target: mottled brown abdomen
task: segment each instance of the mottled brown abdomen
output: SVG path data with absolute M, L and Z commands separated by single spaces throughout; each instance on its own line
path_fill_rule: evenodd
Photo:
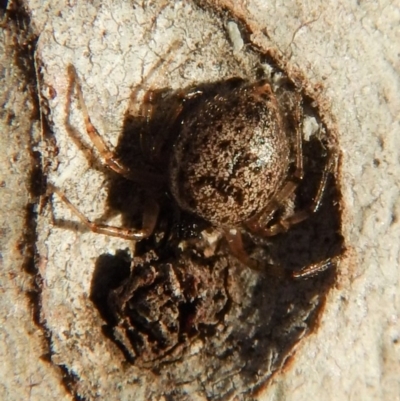
M 276 99 L 268 84 L 261 82 L 226 91 L 202 102 L 183 119 L 180 132 L 175 142 L 170 162 L 170 185 L 172 193 L 181 207 L 200 216 L 215 225 L 230 227 L 240 224 L 264 209 L 277 190 L 286 176 L 290 157 L 290 146 L 283 125 Z

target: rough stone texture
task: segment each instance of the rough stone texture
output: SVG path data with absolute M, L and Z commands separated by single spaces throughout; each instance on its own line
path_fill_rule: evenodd
M 281 57 L 281 64 L 302 73 L 310 83 L 309 92 L 314 94 L 313 85 L 320 86 L 322 109 L 335 116 L 342 153 L 341 177 L 344 211 L 343 229 L 348 249 L 346 257 L 341 263 L 338 284 L 330 293 L 317 332 L 301 343 L 290 369 L 275 378 L 258 398 L 295 400 L 316 399 L 326 400 L 347 399 L 396 399 L 400 393 L 399 252 L 399 114 L 399 3 L 394 1 L 353 3 L 321 2 L 267 2 L 257 0 L 233 3 L 221 0 L 214 3 L 229 8 L 248 25 L 252 32 L 251 41 Z M 43 2 L 27 1 L 35 28 L 40 34 L 38 49 L 41 58 L 55 61 L 46 63 L 46 78 L 43 87 L 52 110 L 59 110 L 59 115 L 52 113 L 51 117 L 65 127 L 65 105 L 69 87 L 66 65 L 72 61 L 83 78 L 83 91 L 92 119 L 102 131 L 119 132 L 126 105 L 131 86 L 140 82 L 141 75 L 146 75 L 159 57 L 159 49 L 167 49 L 165 30 L 181 29 L 202 36 L 189 18 L 186 27 L 179 28 L 171 24 L 155 24 L 147 36 L 143 34 L 149 21 L 142 15 L 139 6 L 134 15 L 104 6 L 88 5 L 79 12 L 61 2 Z M 29 200 L 23 189 L 27 182 L 26 171 L 32 169 L 28 153 L 19 158 L 2 152 L 2 164 L 8 173 L 1 188 L 2 194 L 10 187 L 13 203 L 2 201 L 2 212 L 9 222 L 2 240 L 2 307 L 3 313 L 1 348 L 3 363 L 11 367 L 2 370 L 1 389 L 3 399 L 68 399 L 54 366 L 43 362 L 39 357 L 46 350 L 41 340 L 41 331 L 33 324 L 25 286 L 32 290 L 31 277 L 20 271 L 23 260 L 15 250 L 25 223 L 25 212 L 20 212 Z M 47 261 L 42 259 L 39 264 L 46 279 L 45 285 L 59 290 L 45 293 L 43 304 L 65 306 L 51 309 L 55 314 L 46 316 L 63 328 L 52 343 L 56 350 L 63 333 L 70 336 L 71 327 L 63 327 L 63 322 L 75 320 L 68 305 L 87 306 L 87 320 L 100 329 L 102 323 L 89 301 L 91 268 L 100 254 L 127 247 L 126 243 L 116 240 L 92 239 L 92 234 L 58 228 L 62 243 L 52 248 L 46 238 L 50 219 L 40 221 L 40 253 L 56 260 L 53 255 L 68 253 L 71 262 L 63 260 L 50 271 L 45 273 Z M 89 165 L 78 146 L 59 135 L 60 155 L 51 167 L 56 173 L 63 172 L 55 184 L 62 186 L 72 201 L 77 201 L 81 192 L 88 194 L 79 205 L 92 217 L 101 216 L 106 195 L 104 191 L 90 191 L 91 187 L 102 188 L 103 174 L 88 173 Z M 186 70 L 189 75 L 169 77 L 160 86 L 173 82 L 180 88 L 189 77 L 200 81 L 223 76 L 226 64 L 213 65 L 211 60 L 209 66 Z M 8 152 L 20 153 L 32 145 L 24 130 L 16 141 L 10 130 L 10 120 L 6 118 L 1 140 Z M 128 39 L 133 17 L 140 41 L 153 49 L 143 53 L 129 52 L 132 42 L 113 40 L 113 35 Z M 14 115 L 25 123 L 33 117 L 20 118 L 29 110 L 29 101 L 21 100 L 25 107 L 17 107 L 19 101 L 11 102 Z M 99 343 L 84 357 L 93 363 L 99 355 L 104 356 L 104 339 L 99 335 Z M 78 110 L 72 104 L 73 126 L 83 132 Z M 210 38 L 209 52 L 224 46 L 216 34 Z M 236 70 L 238 75 L 251 69 L 239 56 Z M 18 87 L 5 73 L 11 99 Z M 81 298 L 63 298 L 63 292 L 72 287 Z M 186 43 L 188 55 L 196 52 L 194 39 Z M 57 217 L 71 219 L 72 215 L 60 216 L 65 210 L 59 203 L 56 207 Z M 139 61 L 141 68 L 133 70 L 128 81 L 125 72 Z M 98 35 L 92 36 L 79 18 L 95 29 Z M 80 266 L 81 254 L 91 263 Z M 85 327 L 74 327 L 75 333 L 85 333 Z M 64 363 L 65 359 L 61 356 L 52 358 L 54 362 Z M 161 3 L 155 6 L 155 13 L 164 11 Z M 70 182 L 79 176 L 80 186 Z M 179 65 L 180 55 L 174 55 L 173 60 Z M 78 370 L 77 363 L 73 359 L 69 364 Z M 2 36 L 2 46 L 7 45 L 6 36 Z M 163 73 L 156 76 L 162 81 Z
M 116 253 L 130 253 L 131 242 L 87 232 L 58 196 L 54 196 L 44 206 L 38 220 L 37 265 L 41 281 L 40 320 L 51 336 L 51 361 L 65 368 L 72 382 L 71 389 L 86 400 L 106 395 L 124 400 L 134 396 L 141 399 L 230 399 L 237 394 L 242 398 L 265 383 L 268 378 L 288 360 L 293 349 L 315 324 L 334 270 L 314 279 L 287 282 L 242 268 L 231 258 L 227 264 L 225 281 L 217 280 L 210 291 L 229 294 L 230 303 L 213 335 L 202 334 L 187 341 L 176 340 L 167 328 L 158 343 L 151 342 L 164 324 L 149 319 L 147 324 L 154 329 L 150 336 L 143 336 L 144 350 L 133 365 L 129 365 L 115 343 L 105 336 L 110 328 L 105 326 L 106 306 L 101 314 L 92 301 L 107 298 L 107 284 L 100 292 L 94 277 L 105 280 L 107 270 L 121 271 Z M 43 113 L 52 131 L 49 137 L 54 140 L 41 142 L 42 163 L 48 181 L 61 189 L 71 201 L 91 219 L 101 216 L 108 207 L 107 222 L 119 225 L 118 219 L 112 220 L 118 211 L 122 212 L 122 224 L 127 224 L 136 204 L 148 203 L 147 198 L 136 199 L 134 183 L 125 181 L 116 191 L 115 177 L 106 172 L 93 153 L 81 118 L 85 103 L 91 119 L 104 138 L 117 146 L 119 155 L 141 157 L 137 149 L 127 153 L 135 138 L 127 128 L 123 114 L 128 106 L 133 115 L 129 122 L 138 130 L 144 129 L 139 107 L 144 91 L 150 87 L 161 92 L 240 76 L 253 81 L 262 66 L 259 55 L 250 51 L 235 55 L 220 17 L 189 2 L 163 4 L 157 2 L 146 7 L 85 5 L 69 8 L 42 27 L 36 53 Z M 261 249 L 257 257 L 260 261 L 298 268 L 327 258 L 326 248 L 319 254 L 321 242 L 326 238 L 324 223 L 332 220 L 321 218 L 308 233 L 297 231 L 286 237 L 286 246 L 277 246 L 275 252 L 279 258 L 275 263 L 268 249 Z M 155 284 L 145 298 L 153 297 L 151 316 L 157 315 L 158 301 L 162 306 L 165 287 L 176 288 L 166 280 L 164 285 Z M 184 347 L 186 353 L 173 355 L 173 364 L 157 347 L 162 348 L 166 341 Z M 169 27 L 161 39 L 149 40 L 156 32 L 153 27 Z M 171 294 L 171 303 L 177 302 L 175 310 L 191 306 Z M 70 30 L 71 23 L 85 22 L 85 32 Z M 142 24 L 126 26 L 123 22 L 141 17 Z M 161 266 L 166 262 L 178 271 L 175 260 L 161 260 Z M 124 330 L 120 326 L 118 342 L 128 344 L 123 338 Z M 150 356 L 161 355 L 161 360 L 149 365 Z M 189 325 L 190 318 L 184 313 L 178 318 Z M 158 125 L 152 122 L 162 133 L 166 128 L 160 120 Z M 84 102 L 77 102 L 80 85 Z M 71 72 L 70 63 L 75 67 L 77 80 Z M 170 317 L 160 314 L 161 321 L 170 321 Z M 138 322 L 130 326 L 139 334 Z M 208 36 L 216 46 L 209 46 Z M 131 91 L 138 88 L 131 100 Z M 142 369 L 143 362 L 151 369 Z M 159 300 L 151 294 L 160 293 Z M 195 294 L 199 302 L 202 294 Z
M 2 365 L 0 372 L 0 396 L 1 400 L 72 399 L 62 384 L 62 375 L 59 369 L 54 369 L 48 359 L 48 345 L 44 331 L 33 322 L 37 316 L 35 304 L 39 298 L 33 276 L 33 264 L 34 216 L 37 210 L 34 205 L 37 200 L 32 195 L 32 187 L 41 183 L 32 181 L 36 175 L 39 159 L 35 156 L 34 147 L 39 138 L 38 109 L 33 64 L 33 53 L 36 37 L 30 30 L 28 20 L 21 13 L 5 18 L 1 13 L 0 40 L 0 102 L 1 106 L 0 115 L 0 257 L 0 354 Z

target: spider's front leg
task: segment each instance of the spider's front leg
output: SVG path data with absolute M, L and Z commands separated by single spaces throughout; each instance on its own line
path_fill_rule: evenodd
M 122 165 L 118 159 L 92 123 L 85 103 L 77 74 L 73 66 L 70 65 L 68 71 L 71 81 L 71 85 L 75 87 L 77 94 L 80 107 L 83 115 L 86 131 L 91 141 L 108 167 L 115 172 L 132 181 L 140 183 L 146 186 L 158 187 L 164 184 L 164 178 L 159 175 L 140 170 L 135 170 Z M 149 236 L 153 233 L 159 214 L 159 206 L 155 200 L 151 198 L 146 202 L 141 229 L 135 229 L 119 227 L 95 223 L 89 220 L 77 207 L 72 204 L 61 190 L 49 184 L 48 193 L 56 193 L 61 199 L 89 230 L 98 233 L 130 240 L 140 240 Z
M 136 170 L 123 165 L 120 162 L 113 151 L 111 151 L 109 146 L 102 137 L 91 121 L 86 105 L 84 101 L 81 87 L 78 76 L 74 67 L 71 64 L 68 68 L 68 72 L 70 79 L 76 90 L 80 107 L 83 115 L 86 131 L 92 143 L 99 153 L 103 160 L 105 165 L 115 172 L 132 181 L 146 185 L 150 183 L 153 185 L 159 185 L 164 183 L 164 177 L 141 170 Z

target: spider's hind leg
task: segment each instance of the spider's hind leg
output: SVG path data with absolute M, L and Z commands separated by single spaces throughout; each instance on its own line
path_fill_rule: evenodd
M 148 237 L 153 233 L 156 225 L 159 213 L 159 206 L 157 202 L 151 199 L 146 203 L 142 221 L 142 229 L 136 229 L 119 227 L 103 224 L 93 222 L 86 217 L 76 206 L 72 204 L 62 191 L 51 185 L 49 187 L 49 193 L 55 193 L 81 221 L 90 231 L 97 233 L 129 240 L 134 240 L 138 241 Z

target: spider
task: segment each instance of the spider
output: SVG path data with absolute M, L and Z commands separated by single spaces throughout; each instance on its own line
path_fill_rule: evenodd
M 298 91 L 285 89 L 285 84 L 273 90 L 271 83 L 264 79 L 252 82 L 239 78 L 232 78 L 216 85 L 206 85 L 175 92 L 173 97 L 178 100 L 168 111 L 164 127 L 155 136 L 141 137 L 142 149 L 153 168 L 150 172 L 124 166 L 92 123 L 86 107 L 76 71 L 71 65 L 68 72 L 75 85 L 88 136 L 108 167 L 131 181 L 167 191 L 181 209 L 203 219 L 219 230 L 226 239 L 232 254 L 244 264 L 259 271 L 273 266 L 250 257 L 243 244 L 242 235 L 246 232 L 254 236 L 264 238 L 276 235 L 303 221 L 318 210 L 327 184 L 327 179 L 334 163 L 334 156 L 329 150 L 316 193 L 306 208 L 276 217 L 277 213 L 292 196 L 303 178 L 302 125 L 301 95 Z M 154 232 L 160 209 L 156 197 L 149 196 L 146 202 L 141 229 L 126 228 L 94 223 L 76 208 L 59 189 L 52 188 L 85 225 L 93 232 L 139 241 L 148 237 Z M 157 100 L 156 91 L 148 90 L 145 95 L 141 108 L 144 118 L 150 122 Z M 293 275 L 297 277 L 306 276 L 326 269 L 332 262 L 328 259 L 309 266 Z

